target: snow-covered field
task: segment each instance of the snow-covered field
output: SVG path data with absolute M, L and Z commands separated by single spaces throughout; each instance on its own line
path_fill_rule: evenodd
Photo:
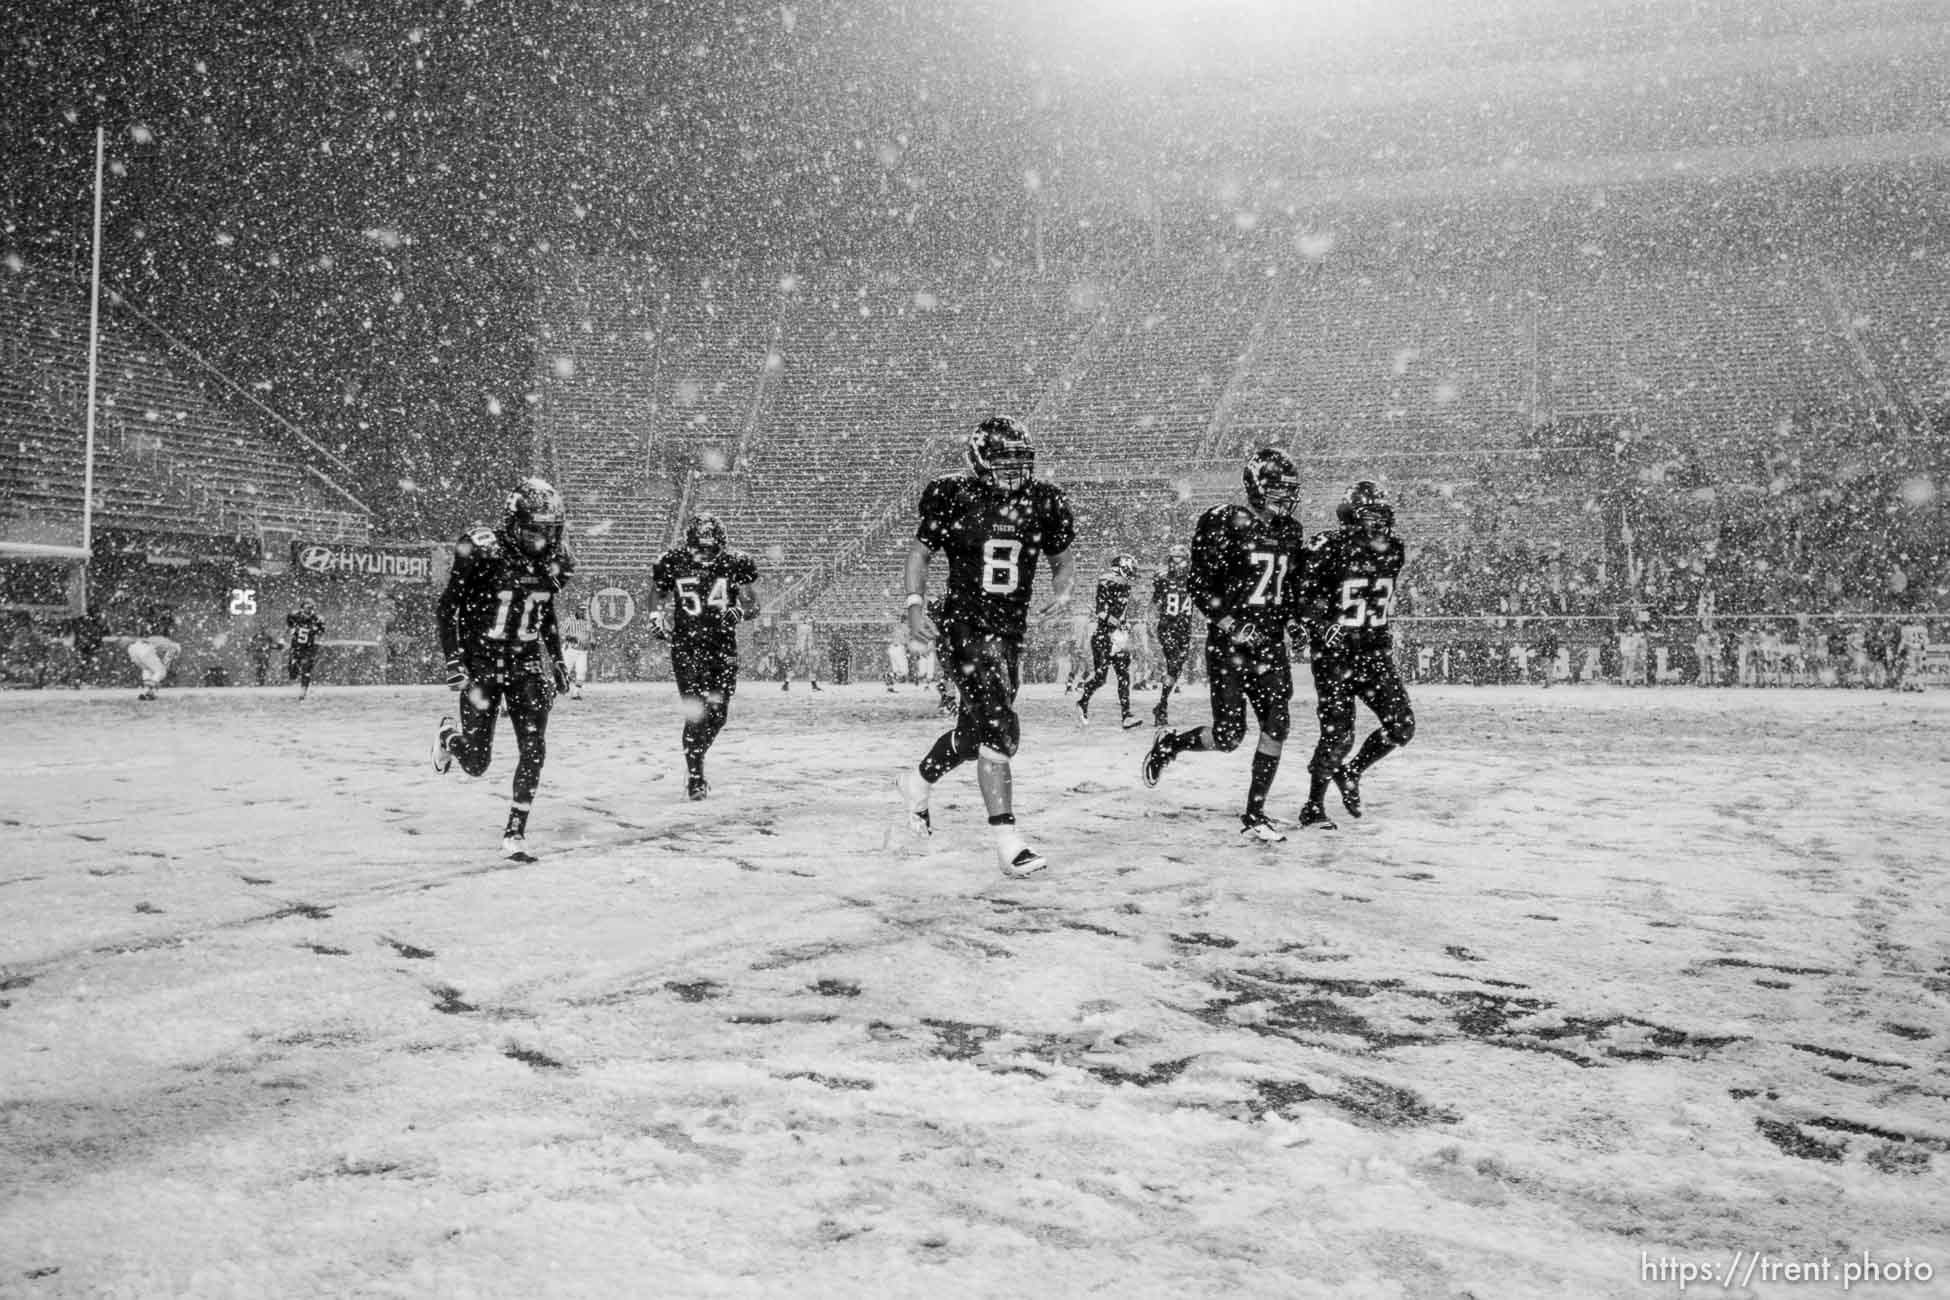
M 930 845 L 905 838 L 889 778 L 940 730 L 925 693 L 745 686 L 712 764 L 713 800 L 686 803 L 669 687 L 604 687 L 558 709 L 526 866 L 496 858 L 513 744 L 483 781 L 433 775 L 423 755 L 443 690 L 171 691 L 149 706 L 129 692 L 0 696 L 0 1296 L 978 1296 L 1559 1297 L 1676 1295 L 1691 1265 L 1735 1270 L 1688 1286 L 1730 1296 L 1843 1294 L 1844 1267 L 1909 1265 L 1909 1281 L 1851 1284 L 1849 1296 L 1950 1295 L 1950 694 L 1422 689 L 1417 744 L 1372 772 L 1364 822 L 1261 849 L 1234 834 L 1248 754 L 1185 757 L 1149 792 L 1134 773 L 1148 731 L 1074 730 L 1053 687 L 1031 689 L 1016 783 L 1023 825 L 1054 869 L 1022 883 L 995 872 L 971 772 L 942 783 Z M 1313 727 L 1306 708 L 1271 810 L 1293 816 Z M 1828 1280 L 1792 1282 L 1783 1269 L 1827 1260 Z

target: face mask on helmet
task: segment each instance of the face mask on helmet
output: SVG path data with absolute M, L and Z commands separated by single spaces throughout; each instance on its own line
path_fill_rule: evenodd
M 686 539 L 687 548 L 698 554 L 708 556 L 721 552 L 725 546 L 725 533 L 722 523 L 714 516 L 707 513 L 694 516 L 687 530 Z
M 1300 484 L 1298 472 L 1289 457 L 1274 449 L 1264 449 L 1244 469 L 1244 478 L 1249 504 L 1263 513 L 1290 517 L 1298 503 Z
M 971 472 L 984 481 L 993 482 L 1011 492 L 1034 477 L 1034 449 L 1026 431 L 1013 420 L 1006 417 L 995 417 L 984 422 L 968 440 L 965 456 Z
M 1183 550 L 1175 549 L 1168 553 L 1166 564 L 1166 572 L 1175 576 L 1182 574 L 1189 568 L 1189 557 Z
M 1138 575 L 1138 566 L 1135 558 L 1128 555 L 1119 555 L 1113 562 L 1113 570 L 1126 581 L 1135 580 Z
M 532 556 L 542 555 L 559 543 L 562 536 L 565 514 L 561 495 L 545 480 L 531 477 L 525 480 L 510 494 L 507 505 L 506 527 L 523 551 Z
M 1351 486 L 1337 509 L 1337 515 L 1343 524 L 1356 528 L 1371 539 L 1382 539 L 1392 532 L 1394 520 L 1393 510 L 1384 490 L 1373 481 L 1363 480 Z

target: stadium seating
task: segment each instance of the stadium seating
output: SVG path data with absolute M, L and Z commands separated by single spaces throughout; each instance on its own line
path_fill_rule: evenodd
M 203 381 L 184 377 L 195 370 L 167 346 L 144 339 L 142 328 L 111 311 L 104 318 L 97 366 L 96 525 L 146 531 L 224 535 L 274 533 L 333 540 L 365 540 L 370 534 L 370 513 L 335 491 L 266 428 L 256 411 L 242 417 Z M 79 518 L 82 489 L 87 373 L 87 315 L 70 294 L 15 285 L 0 294 L 0 334 L 14 360 L 0 379 L 7 396 L 0 405 L 8 496 L 16 512 L 29 507 Z

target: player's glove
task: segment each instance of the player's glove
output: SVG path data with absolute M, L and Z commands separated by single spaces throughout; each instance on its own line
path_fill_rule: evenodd
M 459 656 L 448 658 L 446 665 L 446 682 L 449 688 L 457 692 L 463 690 L 469 682 L 469 674 L 463 661 Z
M 1228 619 L 1223 621 L 1231 625 L 1221 627 L 1233 645 L 1244 648 L 1254 648 L 1264 643 L 1265 635 L 1261 627 L 1255 622 L 1238 622 Z
M 667 640 L 671 634 L 672 626 L 672 615 L 668 608 L 660 607 L 652 613 L 649 623 L 649 630 L 654 637 L 660 640 Z
M 1320 631 L 1319 638 L 1323 652 L 1332 653 L 1339 651 L 1342 647 L 1345 635 L 1344 628 L 1338 623 L 1332 623 Z

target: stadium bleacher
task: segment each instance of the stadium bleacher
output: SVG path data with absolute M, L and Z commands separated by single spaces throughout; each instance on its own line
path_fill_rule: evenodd
M 1031 417 L 1046 474 L 1075 485 L 1080 507 L 1109 524 L 1087 542 L 1086 572 L 1116 550 L 1156 548 L 1186 533 L 1197 509 L 1231 492 L 1239 456 L 1264 442 L 1288 447 L 1310 481 L 1302 517 L 1322 525 L 1347 481 L 1372 476 L 1391 488 L 1415 537 L 1453 549 L 1516 525 L 1574 555 L 1616 547 L 1626 485 L 1719 483 L 1729 495 L 1760 490 L 1757 468 L 1785 436 L 1822 442 L 1822 422 L 1870 423 L 1897 398 L 1941 404 L 1947 389 L 1940 258 L 1889 263 L 1830 254 L 1596 260 L 1588 248 L 1560 257 L 1336 256 L 1259 246 L 1136 258 L 1126 267 L 1023 268 L 979 262 L 942 270 L 838 264 L 791 270 L 649 270 L 613 259 L 587 262 L 551 308 L 550 335 L 575 354 L 572 377 L 558 376 L 552 437 L 577 514 L 614 521 L 618 492 L 656 497 L 635 507 L 651 525 L 621 530 L 585 559 L 639 570 L 676 529 L 679 507 L 720 512 L 735 542 L 766 561 L 771 605 L 829 620 L 884 618 L 920 483 L 955 464 L 959 437 L 992 409 Z M 1150 507 L 1110 509 L 1116 492 Z

